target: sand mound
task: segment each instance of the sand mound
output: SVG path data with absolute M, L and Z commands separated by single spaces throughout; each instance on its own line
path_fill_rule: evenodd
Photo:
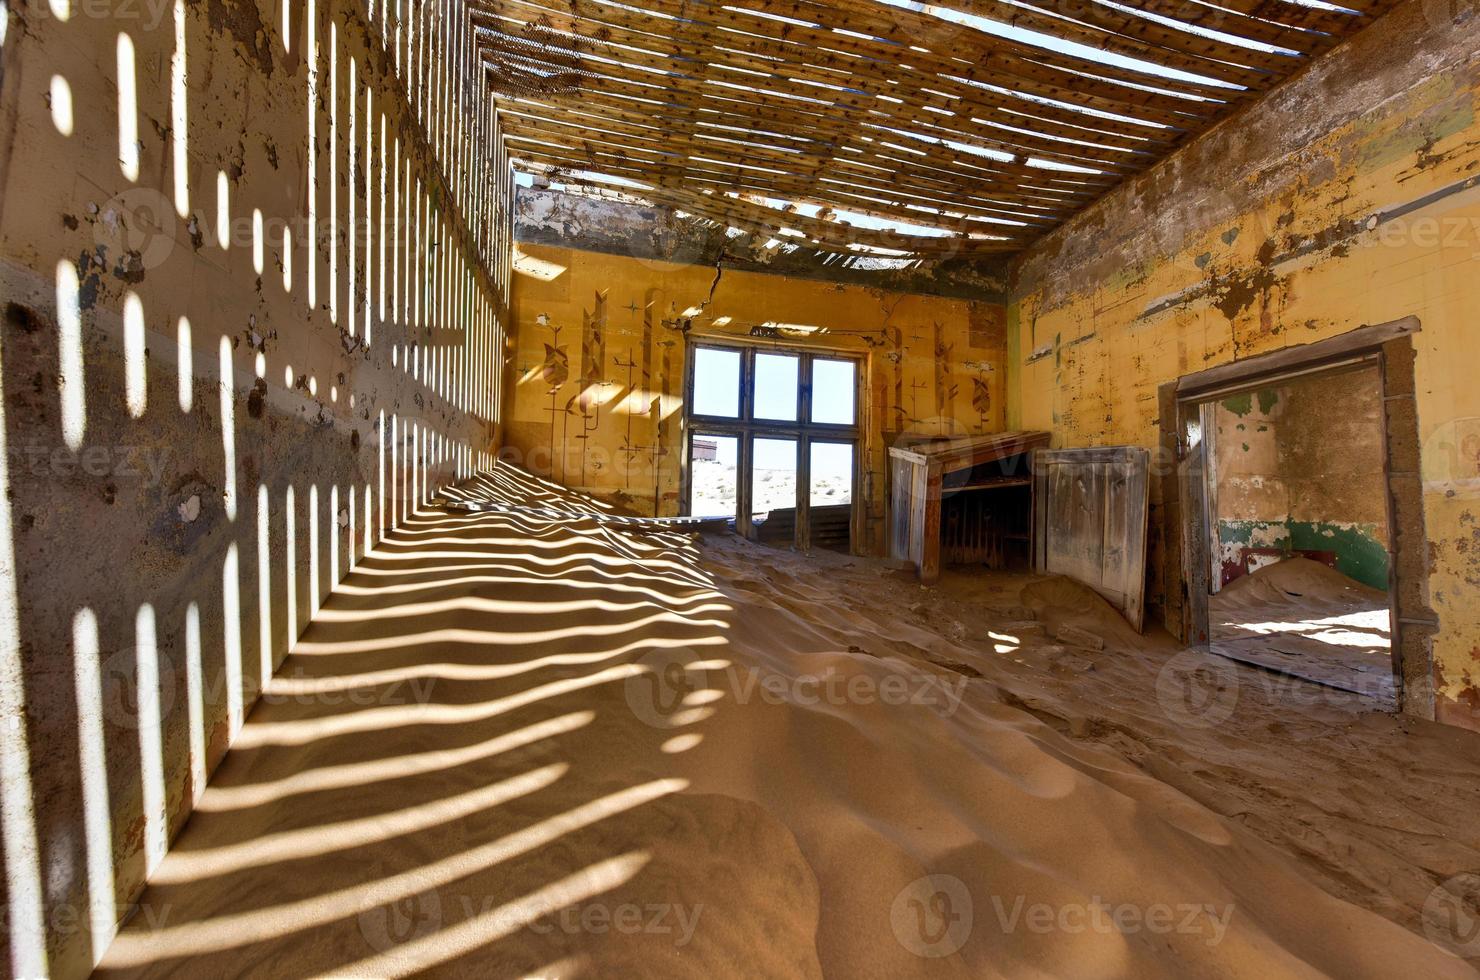
M 1467 966 L 1405 928 L 1320 888 L 1289 853 L 1134 763 L 1108 743 L 1067 738 L 1051 715 L 1001 686 L 1029 639 L 1004 644 L 949 611 L 942 593 L 919 589 L 919 601 L 864 561 L 797 557 L 730 538 L 626 534 L 587 520 L 543 520 L 520 513 L 421 514 L 363 562 L 325 605 L 257 708 L 144 897 L 144 908 L 107 952 L 103 975 L 402 976 L 911 976 L 1472 975 Z M 1102 610 L 1077 590 L 1052 580 L 1033 587 L 1034 607 L 1117 637 Z M 517 497 L 526 481 L 510 476 L 479 491 Z M 533 487 L 544 507 L 559 491 Z M 983 680 L 939 664 L 969 665 Z
M 1022 604 L 1029 609 L 1053 631 L 1063 625 L 1073 626 L 1100 637 L 1108 644 L 1140 646 L 1144 639 L 1131 627 L 1122 614 L 1090 587 L 1063 576 L 1053 576 L 1033 581 L 1023 587 L 1020 594 Z
M 1286 601 L 1294 600 L 1342 598 L 1362 602 L 1386 603 L 1386 593 L 1359 582 L 1324 564 L 1296 556 L 1265 566 L 1224 586 L 1220 593 L 1232 598 L 1253 597 Z

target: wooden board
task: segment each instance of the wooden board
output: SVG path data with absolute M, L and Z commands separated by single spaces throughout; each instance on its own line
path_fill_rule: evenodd
M 1149 498 L 1149 452 L 1139 447 L 1041 450 L 1034 453 L 1034 568 L 1042 573 L 1064 575 L 1090 586 L 1121 612 L 1136 630 L 1143 630 L 1146 571 L 1146 539 Z

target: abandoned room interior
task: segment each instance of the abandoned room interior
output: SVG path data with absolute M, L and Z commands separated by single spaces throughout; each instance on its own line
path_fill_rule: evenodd
M 1480 5 L 1453 0 L 0 0 L 0 828 L 4 967 L 13 977 L 1300 977 L 1477 976 L 1480 948 Z

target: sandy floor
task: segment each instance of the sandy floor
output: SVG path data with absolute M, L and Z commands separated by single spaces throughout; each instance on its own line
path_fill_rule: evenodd
M 1330 568 L 1304 558 L 1294 558 L 1260 568 L 1252 574 L 1235 580 L 1209 600 L 1212 649 L 1217 653 L 1263 667 L 1374 698 L 1388 706 L 1397 704 L 1390 648 L 1390 613 L 1387 594 L 1355 581 Z
M 199 976 L 839 976 L 1475 976 L 1434 941 L 1480 958 L 1473 906 L 1456 897 L 1480 865 L 1480 740 L 1463 732 L 1388 717 L 1356 697 L 1214 658 L 1176 653 L 1167 638 L 1135 636 L 1092 594 L 1061 579 L 947 575 L 931 590 L 879 562 L 762 548 L 733 538 L 622 533 L 589 520 L 487 513 L 423 516 L 362 564 L 328 602 L 255 712 L 105 963 L 104 973 Z M 496 493 L 521 500 L 531 486 L 506 472 Z

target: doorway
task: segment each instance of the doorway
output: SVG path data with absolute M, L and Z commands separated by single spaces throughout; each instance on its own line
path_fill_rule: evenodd
M 1431 636 L 1438 626 L 1428 605 L 1413 376 L 1413 317 L 1188 375 L 1163 392 L 1165 436 L 1179 459 L 1168 522 L 1169 570 L 1185 584 L 1180 610 L 1168 607 L 1168 624 L 1179 611 L 1187 643 L 1273 673 L 1370 697 L 1377 703 L 1429 718 L 1433 711 Z
M 731 517 L 738 533 L 767 543 L 852 552 L 858 539 L 860 359 L 841 353 L 694 339 L 688 349 L 685 409 L 686 455 L 684 506 L 688 515 Z
M 1206 475 L 1210 541 L 1210 649 L 1214 653 L 1271 671 L 1370 697 L 1387 706 L 1395 705 L 1389 602 L 1390 544 L 1385 488 L 1381 383 L 1377 355 L 1367 355 L 1321 371 L 1268 380 L 1202 403 L 1200 411 L 1209 464 Z

